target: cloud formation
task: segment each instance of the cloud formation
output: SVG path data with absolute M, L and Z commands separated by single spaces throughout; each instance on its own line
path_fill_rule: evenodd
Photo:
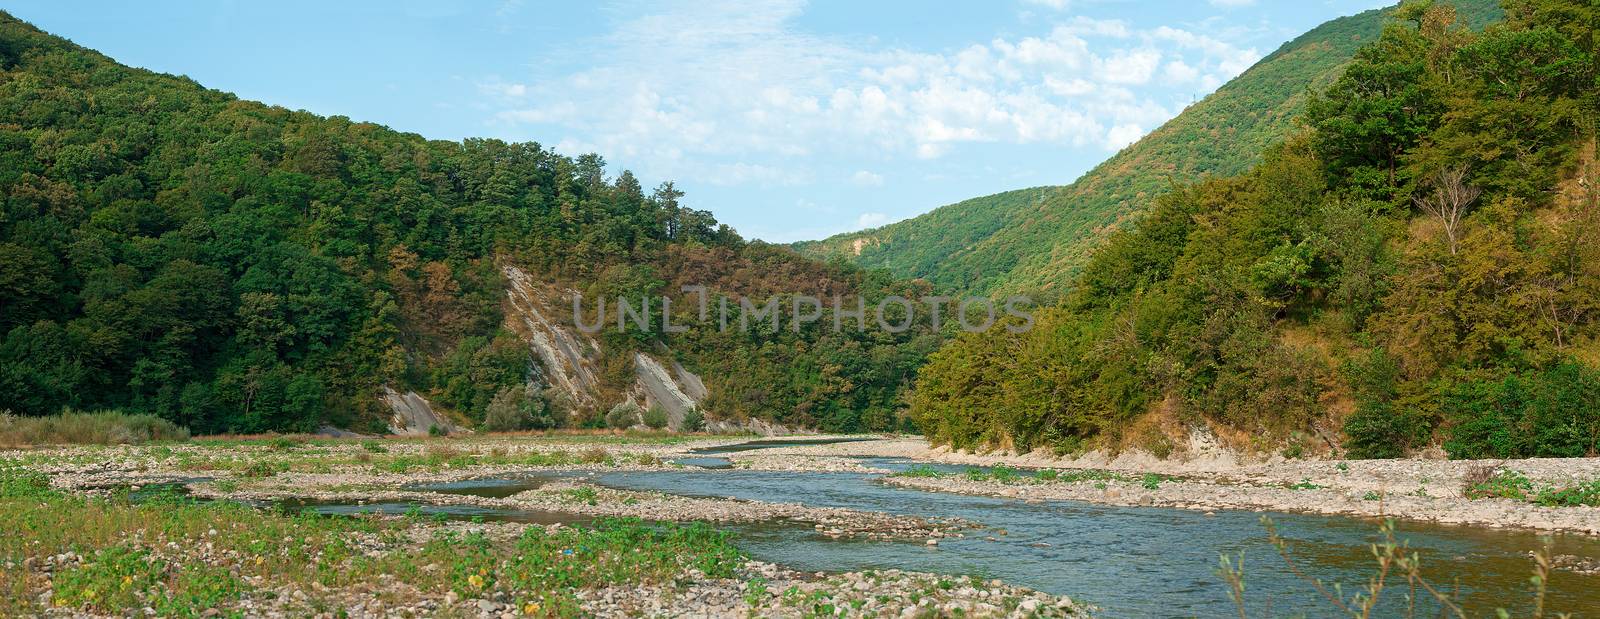
M 1045 26 L 1038 35 L 995 39 L 947 52 L 924 52 L 820 36 L 801 31 L 792 24 L 804 7 L 800 0 L 677 0 L 629 10 L 640 16 L 621 22 L 600 40 L 582 46 L 586 55 L 575 70 L 515 79 L 483 79 L 478 88 L 500 123 L 539 126 L 541 136 L 554 129 L 564 137 L 558 148 L 598 152 L 648 168 L 653 175 L 718 184 L 786 185 L 843 174 L 860 187 L 882 185 L 883 177 L 867 170 L 823 173 L 805 168 L 821 156 L 939 159 L 958 148 L 982 144 L 1046 144 L 1072 148 L 1119 149 L 1176 114 L 1188 99 L 1169 96 L 1173 86 L 1187 86 L 1186 92 L 1209 90 L 1256 62 L 1260 54 L 1202 34 L 1174 28 L 1136 29 L 1121 21 L 1074 18 Z

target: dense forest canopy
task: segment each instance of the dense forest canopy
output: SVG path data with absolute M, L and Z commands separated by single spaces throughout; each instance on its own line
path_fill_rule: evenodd
M 807 261 L 782 248 L 745 241 L 706 212 L 687 208 L 670 182 L 648 191 L 627 171 L 608 179 L 600 156 L 565 157 L 535 144 L 494 140 L 436 141 L 341 117 L 324 117 L 242 100 L 181 78 L 130 68 L 0 13 L 0 390 L 0 409 L 27 416 L 101 407 L 156 414 L 201 432 L 307 431 L 324 424 L 376 429 L 386 417 L 376 400 L 382 386 L 417 389 L 468 421 L 481 420 L 494 400 L 537 411 L 533 425 L 598 423 L 600 410 L 567 410 L 521 388 L 537 372 L 527 347 L 503 328 L 501 263 L 513 263 L 552 283 L 593 293 L 676 294 L 683 283 L 705 284 L 718 294 L 917 294 L 918 289 L 855 268 Z M 705 412 L 730 418 L 757 417 L 836 430 L 896 428 L 900 393 L 937 339 L 921 326 L 909 333 L 801 331 L 660 335 L 607 333 L 600 367 L 612 392 L 632 380 L 632 351 L 670 349 L 712 388 Z
M 965 334 L 935 354 L 919 376 L 911 413 L 930 437 L 962 447 L 994 444 L 1074 450 L 1090 444 L 1136 445 L 1165 454 L 1200 426 L 1258 447 L 1288 440 L 1292 450 L 1341 448 L 1353 456 L 1392 457 L 1439 443 L 1453 457 L 1584 456 L 1600 452 L 1600 168 L 1595 145 L 1599 6 L 1587 0 L 1506 0 L 1504 21 L 1477 33 L 1447 3 L 1407 2 L 1333 83 L 1308 102 L 1301 133 L 1269 151 L 1260 164 L 1241 174 L 1179 188 L 1158 200 L 1136 228 L 1118 233 L 1087 264 L 1073 293 L 1029 333 Z

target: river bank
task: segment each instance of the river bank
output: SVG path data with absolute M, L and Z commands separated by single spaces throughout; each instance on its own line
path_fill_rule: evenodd
M 865 574 L 898 567 L 905 574 L 974 574 L 966 581 L 931 576 L 948 595 L 908 599 L 895 608 L 915 614 L 950 614 L 941 604 L 988 616 L 1014 615 L 1022 606 L 981 606 L 1000 585 L 1090 601 L 1118 613 L 1184 616 L 1228 611 L 1224 588 L 1196 584 L 1211 579 L 1219 555 L 1265 543 L 1257 512 L 1267 512 L 1301 539 L 1318 540 L 1310 559 L 1328 577 L 1360 583 L 1374 524 L 1312 514 L 1389 515 L 1550 531 L 1592 531 L 1593 507 L 1528 507 L 1506 499 L 1470 499 L 1452 493 L 1475 464 L 1420 461 L 1360 462 L 1271 461 L 1251 463 L 1060 460 L 1029 456 L 953 453 L 906 437 L 815 437 L 778 441 L 733 437 L 592 434 L 391 439 L 262 438 L 127 446 L 46 448 L 0 452 L 6 464 L 44 473 L 54 491 L 95 501 L 143 501 L 175 490 L 211 505 L 251 505 L 264 512 L 342 514 L 435 527 L 487 526 L 480 532 L 589 527 L 615 516 L 652 522 L 705 523 L 734 533 L 754 560 L 794 574 L 749 575 L 719 584 L 688 572 L 671 586 L 639 582 L 611 590 L 597 582 L 580 588 L 573 602 L 589 613 L 651 613 L 691 587 L 719 613 L 745 600 L 755 578 L 784 582 L 790 606 L 837 587 L 873 589 L 877 582 Z M 1478 582 L 1468 596 L 1478 608 L 1521 597 L 1536 536 L 1488 529 L 1402 526 L 1428 557 L 1430 578 L 1448 578 L 1460 560 L 1475 562 Z M 1587 603 L 1595 541 L 1559 539 L 1552 557 L 1561 608 Z M 1539 484 L 1585 479 L 1585 462 L 1519 462 Z M 1290 574 L 1256 571 L 1256 596 L 1298 596 L 1307 590 Z M 1145 587 L 1183 587 L 1184 594 L 1152 598 L 1127 589 L 1130 582 Z M 875 595 L 852 599 L 877 615 L 893 615 Z M 484 613 L 517 612 L 514 602 L 488 598 Z M 1107 557 L 1117 557 L 1134 571 L 1107 568 Z M 352 589 L 340 608 L 366 599 Z M 1032 605 L 1063 608 L 1055 596 Z M 987 594 L 959 583 L 986 582 Z M 453 602 L 476 600 L 459 592 Z
M 1531 495 L 1535 488 L 1581 488 L 1600 480 L 1600 459 L 1589 458 L 1476 461 L 1416 459 L 1392 460 L 1302 460 L 1273 457 L 1253 462 L 1233 454 L 1213 453 L 1190 459 L 1159 459 L 1140 453 L 1059 458 L 1043 454 L 971 453 L 930 446 L 919 438 L 896 438 L 765 450 L 758 458 L 899 458 L 924 463 L 986 468 L 995 466 L 1016 468 L 1020 475 L 896 475 L 885 478 L 885 483 L 926 490 L 1034 500 L 1071 500 L 1116 505 L 1171 507 L 1203 511 L 1220 510 L 1280 511 L 1379 518 L 1386 517 L 1441 523 L 1600 535 L 1600 507 L 1592 505 L 1541 506 L 1526 500 L 1490 497 L 1468 498 L 1466 489 L 1487 470 L 1514 473 L 1525 481 Z M 1039 470 L 1051 471 L 1048 481 L 1035 475 Z

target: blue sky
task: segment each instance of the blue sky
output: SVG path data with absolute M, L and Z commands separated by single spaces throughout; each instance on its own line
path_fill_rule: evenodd
M 986 2 L 731 0 L 642 0 L 604 3 L 509 1 L 301 2 L 168 1 L 155 3 L 7 1 L 12 14 L 129 64 L 191 77 L 208 86 L 277 105 L 377 122 L 432 138 L 492 137 L 545 144 L 567 154 L 600 152 L 613 174 L 630 168 L 647 187 L 673 179 L 695 208 L 708 209 L 749 237 L 781 242 L 815 238 L 904 219 L 955 201 L 1021 187 L 1067 183 L 1296 35 L 1326 20 L 1389 4 L 1384 0 L 1001 0 Z

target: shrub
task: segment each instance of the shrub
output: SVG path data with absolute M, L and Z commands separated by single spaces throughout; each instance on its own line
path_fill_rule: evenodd
M 38 417 L 20 417 L 0 412 L 0 445 L 25 446 L 52 444 L 139 444 L 154 441 L 183 441 L 189 438 L 188 430 L 159 417 L 146 414 L 128 414 L 112 411 L 87 413 L 68 410 L 56 416 Z
M 637 405 L 630 402 L 616 404 L 605 416 L 605 421 L 607 426 L 613 429 L 626 429 L 639 422 L 642 411 Z
M 1425 440 L 1429 432 L 1429 424 L 1422 416 L 1401 410 L 1390 402 L 1364 402 L 1344 420 L 1345 447 L 1348 457 L 1358 459 L 1398 458 L 1404 456 L 1406 451 Z
M 1568 362 L 1538 373 L 1515 374 L 1496 380 L 1463 381 L 1452 386 L 1442 403 L 1447 417 L 1452 423 L 1444 448 L 1454 458 L 1579 457 L 1595 453 L 1600 445 L 1600 373 L 1576 363 Z
M 496 432 L 513 431 L 530 429 L 533 425 L 537 403 L 530 398 L 526 387 L 506 387 L 499 390 L 485 409 L 484 429 Z
M 657 430 L 665 428 L 668 424 L 669 419 L 665 410 L 658 406 L 652 407 L 642 415 L 642 422 L 649 428 Z
M 696 408 L 692 408 L 686 412 L 680 430 L 686 432 L 701 432 L 705 430 L 706 426 L 706 421 L 704 415 Z

